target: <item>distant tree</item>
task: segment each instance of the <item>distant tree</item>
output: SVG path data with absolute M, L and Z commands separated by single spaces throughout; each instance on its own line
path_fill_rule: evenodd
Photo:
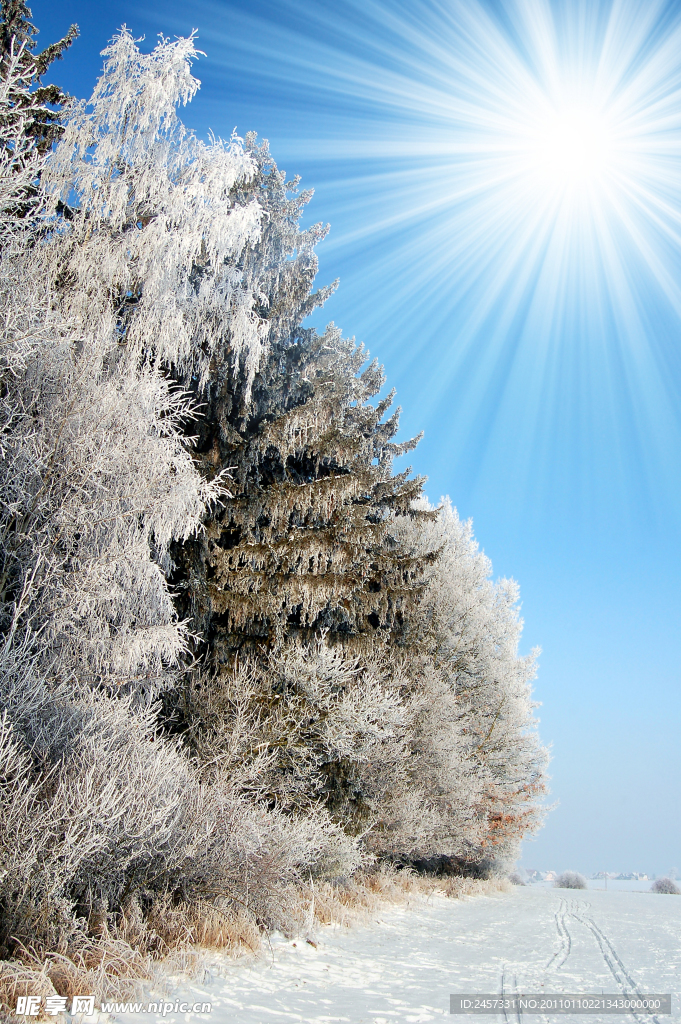
M 554 883 L 554 887 L 572 889 L 587 889 L 587 882 L 584 876 L 577 872 L 571 871 L 567 871 L 560 874 L 556 879 Z
M 650 890 L 653 892 L 665 894 L 681 894 L 681 890 L 671 878 L 663 877 L 655 880 Z

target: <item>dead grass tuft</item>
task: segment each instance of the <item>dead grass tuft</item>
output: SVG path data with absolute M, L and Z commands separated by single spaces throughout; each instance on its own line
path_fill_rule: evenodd
M 34 995 L 45 997 L 57 994 L 56 990 L 44 967 L 36 969 L 19 962 L 1 961 L 0 966 L 0 1004 L 3 1011 L 14 1010 L 16 1006 L 18 997 L 26 995 Z

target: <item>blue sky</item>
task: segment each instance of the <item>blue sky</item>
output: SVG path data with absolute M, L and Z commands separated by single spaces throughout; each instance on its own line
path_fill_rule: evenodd
M 540 836 L 523 851 L 525 866 L 663 872 L 681 863 L 680 758 L 679 565 L 681 529 L 681 5 L 650 0 L 515 0 L 362 0 L 202 0 L 141 3 L 33 0 L 31 6 L 44 46 L 75 21 L 83 34 L 51 76 L 77 96 L 89 96 L 101 65 L 100 50 L 123 22 L 152 46 L 159 31 L 170 37 L 197 29 L 204 57 L 194 69 L 203 87 L 182 118 L 200 134 L 256 131 L 267 139 L 278 165 L 316 190 L 307 220 L 331 222 L 331 233 L 319 247 L 319 284 L 340 278 L 340 287 L 314 322 L 333 320 L 380 359 L 403 409 L 403 435 L 426 432 L 411 461 L 434 500 L 447 493 L 474 529 L 497 574 L 519 579 L 526 623 L 523 648 L 543 647 L 536 689 L 543 740 L 553 744 L 552 796 L 560 802 Z

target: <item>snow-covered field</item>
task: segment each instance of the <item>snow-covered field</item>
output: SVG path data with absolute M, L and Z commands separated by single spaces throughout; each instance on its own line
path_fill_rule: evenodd
M 476 1021 L 520 1021 L 515 1013 L 486 1016 L 449 1016 L 449 993 L 577 992 L 674 992 L 672 1016 L 658 1016 L 658 1024 L 681 1020 L 681 898 L 644 892 L 601 890 L 576 891 L 530 886 L 515 888 L 511 893 L 456 901 L 439 897 L 407 907 L 388 907 L 373 924 L 344 928 L 318 928 L 314 936 L 316 947 L 305 940 L 277 937 L 259 958 L 236 963 L 217 959 L 197 982 L 178 982 L 171 999 L 208 1000 L 213 1006 L 211 1015 L 166 1014 L 165 1021 L 210 1020 L 212 1024 L 346 1024 L 392 1024 L 396 1022 L 425 1022 L 447 1018 L 472 1024 Z M 538 1024 L 556 1020 L 565 1024 L 651 1020 L 657 1018 L 613 1015 L 522 1017 Z M 150 1024 L 162 1014 L 124 1014 L 125 1024 Z

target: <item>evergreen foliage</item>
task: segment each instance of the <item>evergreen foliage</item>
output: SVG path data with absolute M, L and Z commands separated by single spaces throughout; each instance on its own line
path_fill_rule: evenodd
M 3 0 L 0 4 L 0 87 L 3 97 L 0 107 L 0 144 L 3 163 L 13 172 L 15 179 L 10 208 L 14 216 L 23 217 L 39 213 L 41 199 L 36 176 L 41 173 L 33 155 L 45 154 L 60 135 L 63 111 L 70 99 L 58 86 L 41 82 L 54 60 L 59 60 L 78 35 L 78 27 L 72 24 L 66 36 L 39 53 L 35 53 L 37 29 L 30 21 L 31 13 L 24 0 Z M 21 124 L 20 132 L 15 132 L 18 120 Z M 35 174 L 27 175 L 26 170 L 32 170 Z
M 26 117 L 25 134 L 34 140 L 39 151 L 45 153 L 60 134 L 61 109 L 67 104 L 69 97 L 57 85 L 44 85 L 41 81 L 55 60 L 59 60 L 78 36 L 78 27 L 72 24 L 65 37 L 35 54 L 38 30 L 31 22 L 31 10 L 23 0 L 3 0 L 0 4 L 0 77 L 7 79 L 12 59 L 17 57 L 21 71 L 21 86 L 10 94 L 9 103 L 10 109 L 19 107 Z
M 416 442 L 396 444 L 397 414 L 382 422 L 392 397 L 371 406 L 370 400 L 383 386 L 383 376 L 375 362 L 362 371 L 364 352 L 343 339 L 332 325 L 323 336 L 301 330 L 295 343 L 272 354 L 254 380 L 253 397 L 264 413 L 237 430 L 222 413 L 220 398 L 211 404 L 212 417 L 200 425 L 205 473 L 229 469 L 231 496 L 207 523 L 205 532 L 189 546 L 187 602 L 183 607 L 210 640 L 216 663 L 225 663 L 250 637 L 272 646 L 291 633 L 310 639 L 320 627 L 354 641 L 380 630 L 394 633 L 402 628 L 404 612 L 418 587 L 424 559 L 406 557 L 391 537 L 393 515 L 419 515 L 411 505 L 421 488 L 421 481 L 392 471 L 392 460 L 412 448 Z

